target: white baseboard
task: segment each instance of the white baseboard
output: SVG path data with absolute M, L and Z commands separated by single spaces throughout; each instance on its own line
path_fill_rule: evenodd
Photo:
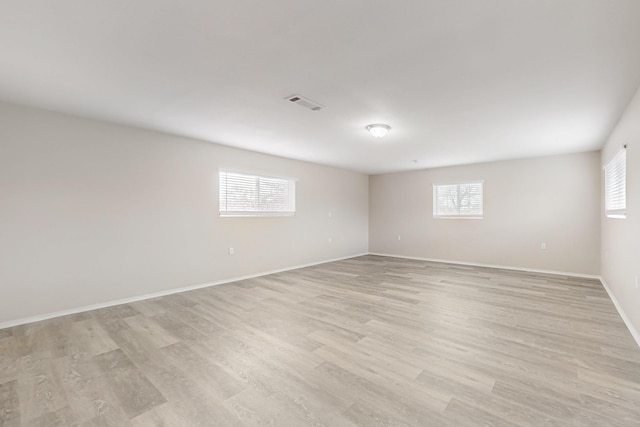
M 623 309 L 612 290 L 604 278 L 600 277 L 600 280 L 603 286 L 610 298 L 619 314 L 622 319 L 639 347 L 640 347 L 640 335 L 639 331 L 635 328 L 630 319 L 626 314 Z
M 406 256 L 404 255 L 399 255 L 379 253 L 371 253 L 370 251 L 369 255 L 383 256 L 416 260 L 452 264 L 501 269 L 506 270 L 521 271 L 546 274 L 558 275 L 581 278 L 594 279 L 599 280 L 601 276 L 588 274 L 539 269 L 535 269 L 523 267 L 498 265 L 459 261 L 427 258 Z
M 64 316 L 74 314 L 135 302 L 169 295 L 182 292 L 194 290 L 254 278 L 302 268 L 353 258 L 366 255 L 368 253 L 361 253 L 344 257 L 336 258 L 279 269 L 217 281 L 177 288 L 121 299 L 64 310 L 39 315 L 31 316 L 6 322 L 0 323 L 0 329 L 2 329 Z

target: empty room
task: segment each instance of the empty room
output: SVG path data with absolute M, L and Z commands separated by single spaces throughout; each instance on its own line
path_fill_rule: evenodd
M 0 6 L 0 426 L 640 426 L 640 0 L 443 0 L 373 1 L 139 0 L 4 0 Z

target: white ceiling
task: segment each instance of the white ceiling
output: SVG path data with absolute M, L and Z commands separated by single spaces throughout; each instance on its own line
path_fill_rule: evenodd
M 599 149 L 640 83 L 640 1 L 636 0 L 232 0 L 3 0 L 0 10 L 0 100 L 163 131 L 232 146 L 371 173 L 375 173 Z M 282 99 L 297 92 L 326 106 L 322 111 L 312 112 Z M 373 139 L 365 130 L 366 124 L 384 122 L 393 128 L 385 139 Z

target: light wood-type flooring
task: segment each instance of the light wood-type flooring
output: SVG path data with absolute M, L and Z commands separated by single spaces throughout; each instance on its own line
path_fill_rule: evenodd
M 0 330 L 0 426 L 477 426 L 640 426 L 640 352 L 600 283 L 594 280 L 372 256 L 365 256 L 346 260 Z

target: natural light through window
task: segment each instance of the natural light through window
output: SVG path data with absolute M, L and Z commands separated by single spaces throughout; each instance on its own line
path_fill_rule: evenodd
M 605 207 L 607 217 L 616 218 L 626 218 L 626 148 L 622 148 L 616 155 L 605 167 Z
M 289 216 L 295 214 L 295 179 L 269 177 L 221 170 L 219 174 L 219 200 L 221 216 Z
M 448 184 L 433 184 L 433 214 L 434 218 L 483 218 L 483 181 L 476 181 L 475 182 Z

